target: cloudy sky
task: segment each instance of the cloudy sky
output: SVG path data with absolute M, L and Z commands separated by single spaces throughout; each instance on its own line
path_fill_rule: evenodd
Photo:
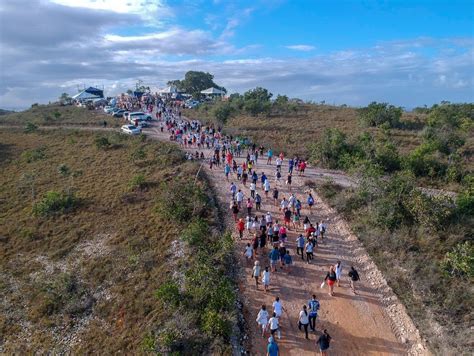
M 24 109 L 34 102 L 44 103 L 56 99 L 63 91 L 74 95 L 79 87 L 94 85 L 104 86 L 107 95 L 114 95 L 133 87 L 139 79 L 153 88 L 160 88 L 169 80 L 182 78 L 187 70 L 203 70 L 214 74 L 216 82 L 232 92 L 241 92 L 257 86 L 265 87 L 275 94 L 284 94 L 302 99 L 360 106 L 373 101 L 385 101 L 409 108 L 446 100 L 455 102 L 474 101 L 474 2 L 470 0 L 395 0 L 391 1 L 309 0 L 243 0 L 239 1 L 221 0 L 0 0 L 0 108 Z

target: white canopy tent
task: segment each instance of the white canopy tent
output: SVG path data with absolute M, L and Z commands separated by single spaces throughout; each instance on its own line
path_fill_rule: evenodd
M 212 87 L 205 90 L 203 90 L 199 93 L 206 95 L 224 95 L 225 93 L 225 92 L 216 88 Z
M 90 93 L 84 90 L 77 94 L 71 97 L 74 99 L 80 101 L 85 100 L 100 99 L 101 97 Z
M 169 86 L 167 87 L 162 89 L 157 92 L 160 94 L 171 94 L 178 93 L 178 91 L 176 87 L 174 86 Z

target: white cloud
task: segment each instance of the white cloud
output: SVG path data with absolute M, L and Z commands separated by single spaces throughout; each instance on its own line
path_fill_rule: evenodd
M 307 52 L 311 51 L 315 49 L 315 47 L 310 45 L 298 44 L 300 45 L 290 45 L 285 47 L 292 50 Z

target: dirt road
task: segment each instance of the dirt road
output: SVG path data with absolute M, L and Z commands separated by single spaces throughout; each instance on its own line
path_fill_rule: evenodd
M 331 355 L 376 355 L 429 354 L 417 330 L 401 304 L 386 283 L 383 277 L 364 249 L 343 220 L 315 194 L 316 204 L 312 214 L 306 209 L 302 209 L 302 216 L 308 215 L 311 221 L 327 221 L 328 228 L 326 241 L 318 246 L 315 252 L 315 258 L 310 265 L 296 255 L 295 238 L 302 230 L 290 231 L 287 245 L 295 262 L 290 270 L 279 270 L 271 275 L 270 292 L 265 293 L 261 287 L 257 290 L 251 276 L 252 263 L 247 263 L 243 256 L 244 246 L 251 240 L 248 233 L 241 242 L 237 236 L 236 252 L 240 257 L 240 272 L 239 285 L 246 326 L 246 339 L 244 343 L 247 352 L 253 355 L 265 355 L 267 340 L 260 336 L 255 320 L 261 305 L 266 304 L 270 311 L 275 297 L 279 296 L 285 309 L 282 319 L 281 331 L 282 339 L 277 341 L 282 355 L 314 355 L 318 349 L 315 342 L 325 327 L 333 339 L 330 350 Z M 303 305 L 307 303 L 314 293 L 322 305 L 316 327 L 318 332 L 310 334 L 310 340 L 304 339 L 304 333 L 298 330 L 297 323 L 298 315 Z M 306 181 L 328 177 L 345 186 L 354 184 L 350 179 L 337 173 L 309 168 L 304 177 L 294 176 L 292 190 L 302 202 L 306 201 Z M 217 192 L 222 207 L 227 208 L 230 200 L 229 182 L 226 181 L 222 167 L 210 170 L 206 163 L 203 167 Z M 336 287 L 334 297 L 329 296 L 326 289 L 321 289 L 320 285 L 330 265 L 334 264 L 338 259 L 342 261 L 344 278 L 340 288 Z M 358 284 L 359 295 L 353 295 L 350 290 L 347 274 L 351 264 L 358 269 L 362 280 Z M 274 217 L 282 220 L 281 214 L 270 198 L 263 200 L 261 215 L 270 211 Z M 259 160 L 256 166 L 257 173 L 265 172 L 269 178 L 274 176 L 275 166 Z M 148 136 L 165 141 L 169 141 L 169 134 L 160 132 L 156 127 L 144 130 Z M 280 198 L 290 196 L 288 186 L 279 183 Z M 268 247 L 266 253 L 257 257 L 263 266 L 268 265 Z M 226 223 L 228 230 L 235 231 L 234 223 L 228 213 Z M 239 182 L 238 186 L 247 196 L 251 196 L 248 187 L 243 187 Z M 104 130 L 99 128 L 77 128 L 78 129 Z M 271 178 L 272 189 L 275 181 Z M 238 183 L 233 176 L 231 180 Z M 286 172 L 286 165 L 282 172 Z
M 314 260 L 310 265 L 296 255 L 296 237 L 302 230 L 290 230 L 287 246 L 290 250 L 295 263 L 290 270 L 279 270 L 271 275 L 271 290 L 266 294 L 261 286 L 257 290 L 251 276 L 252 262 L 247 262 L 243 256 L 244 247 L 250 240 L 251 236 L 248 232 L 241 241 L 236 235 L 237 249 L 236 253 L 240 256 L 241 271 L 239 283 L 244 316 L 247 324 L 247 335 L 246 348 L 251 355 L 265 355 L 267 340 L 260 336 L 255 319 L 262 304 L 266 304 L 270 311 L 275 297 L 279 296 L 285 309 L 282 319 L 281 331 L 282 337 L 278 342 L 282 355 L 314 355 L 317 349 L 315 342 L 323 329 L 327 329 L 333 339 L 330 355 L 362 355 L 373 354 L 382 355 L 427 354 L 417 330 L 401 305 L 355 236 L 350 231 L 343 220 L 316 195 L 316 204 L 311 215 L 308 209 L 303 209 L 302 216 L 308 215 L 312 222 L 327 220 L 328 227 L 327 240 L 316 249 Z M 297 323 L 299 313 L 303 305 L 308 303 L 312 294 L 316 294 L 321 304 L 321 308 L 317 322 L 317 332 L 310 335 L 310 340 L 304 339 L 304 333 L 298 330 Z M 226 181 L 222 166 L 211 169 L 204 163 L 205 171 L 212 182 L 223 207 L 227 209 L 231 197 L 229 188 L 231 180 L 249 197 L 251 192 L 233 177 Z M 321 289 L 320 285 L 330 265 L 335 264 L 338 259 L 342 261 L 344 278 L 340 288 L 336 287 L 334 297 L 329 296 L 326 288 Z M 302 202 L 306 201 L 305 182 L 322 176 L 320 171 L 310 167 L 304 177 L 295 176 L 291 190 Z M 354 295 L 350 290 L 347 274 L 352 264 L 360 271 L 362 280 L 358 285 L 358 295 Z M 264 198 L 260 215 L 270 211 L 275 218 L 282 220 L 281 214 L 270 197 Z M 259 160 L 256 166 L 257 173 L 265 172 L 269 177 L 274 177 L 275 166 Z M 163 140 L 168 140 L 169 135 L 152 128 L 145 131 L 147 135 Z M 281 198 L 290 194 L 288 187 L 280 182 L 278 186 Z M 257 256 L 262 266 L 268 265 L 268 247 L 265 254 Z M 228 214 L 226 224 L 231 231 L 235 231 L 234 223 Z M 209 156 L 210 152 L 205 150 L 205 156 Z M 275 181 L 270 178 L 273 188 Z M 264 197 L 263 191 L 259 189 L 260 194 Z

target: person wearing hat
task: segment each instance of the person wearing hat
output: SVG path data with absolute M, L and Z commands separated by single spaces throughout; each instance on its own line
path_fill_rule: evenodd
M 278 356 L 279 354 L 279 349 L 278 345 L 275 340 L 273 336 L 272 336 L 268 338 L 267 352 L 266 356 Z

